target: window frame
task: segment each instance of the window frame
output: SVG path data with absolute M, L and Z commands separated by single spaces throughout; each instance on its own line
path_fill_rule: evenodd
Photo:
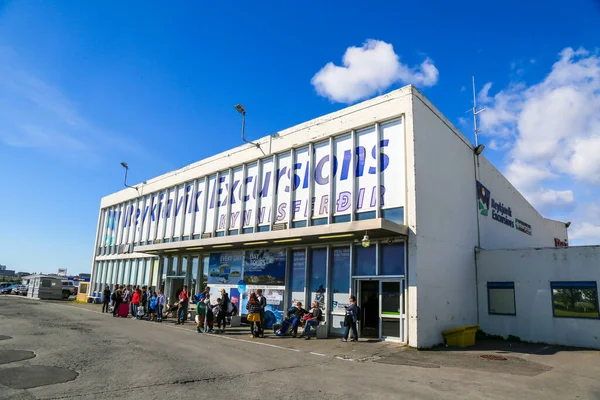
M 516 294 L 514 282 L 508 281 L 503 282 L 486 282 L 487 297 L 488 309 L 488 315 L 517 316 L 516 299 Z M 490 289 L 511 289 L 513 292 L 513 303 L 514 313 L 510 313 L 492 312 L 491 308 L 490 295 Z
M 553 318 L 569 318 L 573 319 L 596 320 L 600 320 L 600 300 L 598 297 L 598 286 L 596 281 L 551 281 L 550 284 L 551 300 L 552 314 Z M 554 302 L 555 300 L 554 289 L 563 289 L 566 288 L 574 288 L 579 289 L 588 288 L 592 288 L 596 290 L 596 309 L 598 313 L 598 317 L 574 316 L 570 316 L 556 315 L 555 311 Z

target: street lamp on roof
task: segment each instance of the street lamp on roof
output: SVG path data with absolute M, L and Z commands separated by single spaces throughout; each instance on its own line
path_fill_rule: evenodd
M 255 145 L 258 148 L 260 148 L 260 144 L 249 141 L 245 139 L 245 120 L 246 110 L 244 106 L 240 104 L 238 104 L 233 107 L 242 115 L 242 133 L 241 135 L 244 142 Z

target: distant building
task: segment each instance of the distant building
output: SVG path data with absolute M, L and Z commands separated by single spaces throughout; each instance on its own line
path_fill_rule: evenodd
M 7 266 L 6 268 L 6 265 L 0 265 L 0 271 L 2 271 L 6 270 Z
M 11 278 L 15 277 L 15 271 L 13 270 L 0 269 L 0 277 L 7 278 Z
M 91 274 L 89 273 L 80 273 L 78 276 L 81 278 L 85 279 L 89 279 L 91 278 Z

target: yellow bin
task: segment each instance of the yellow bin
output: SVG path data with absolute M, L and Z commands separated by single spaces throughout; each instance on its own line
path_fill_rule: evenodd
M 473 346 L 475 342 L 476 333 L 480 325 L 472 325 L 470 326 L 465 326 L 448 330 L 442 331 L 445 341 L 448 346 L 465 347 Z

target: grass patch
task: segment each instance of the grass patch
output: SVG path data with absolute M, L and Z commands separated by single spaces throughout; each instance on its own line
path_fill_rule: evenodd
M 599 315 L 598 311 L 593 310 L 588 312 L 570 311 L 564 310 L 559 310 L 555 309 L 553 314 L 557 317 L 573 317 L 598 319 Z

